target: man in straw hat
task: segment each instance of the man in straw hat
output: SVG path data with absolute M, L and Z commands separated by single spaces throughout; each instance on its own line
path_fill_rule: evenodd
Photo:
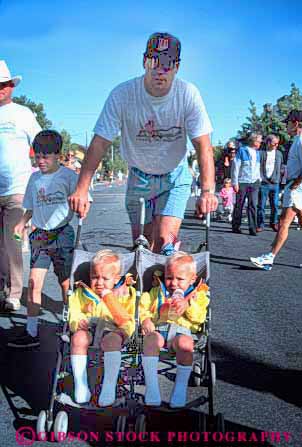
M 213 130 L 198 89 L 193 85 L 176 77 L 180 62 L 181 43 L 177 38 L 167 33 L 154 33 L 149 37 L 143 59 L 144 75 L 119 85 L 110 94 L 94 129 L 94 135 L 82 168 L 77 188 L 70 198 L 71 207 L 81 215 L 87 204 L 87 194 L 91 179 L 100 161 L 115 137 L 121 132 L 121 154 L 130 166 L 126 197 L 126 205 L 132 228 L 133 240 L 137 238 L 139 230 L 139 198 L 144 197 L 146 206 L 145 235 L 149 240 L 154 251 L 167 255 L 172 254 L 191 189 L 192 178 L 187 161 L 187 135 L 191 140 L 197 152 L 197 157 L 200 167 L 201 195 L 197 202 L 197 215 L 216 210 L 217 200 L 214 194 L 214 168 L 213 155 L 209 135 Z
M 14 239 L 13 229 L 23 215 L 22 202 L 28 180 L 31 174 L 31 164 L 29 156 L 30 146 L 35 136 L 41 129 L 33 113 L 26 107 L 17 104 L 12 101 L 13 90 L 21 80 L 21 76 L 12 77 L 4 59 L 0 61 L 0 230 L 0 289 L 2 293 L 6 284 L 10 283 L 10 292 L 4 303 L 4 309 L 9 310 L 18 310 L 20 306 L 20 299 L 22 295 L 23 281 L 22 244 Z

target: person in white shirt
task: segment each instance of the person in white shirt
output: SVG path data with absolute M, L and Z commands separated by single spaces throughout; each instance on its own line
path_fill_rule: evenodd
M 259 191 L 259 195 L 257 211 L 257 227 L 256 231 L 259 232 L 263 231 L 265 223 L 265 208 L 268 197 L 271 209 L 270 218 L 270 226 L 276 233 L 278 230 L 278 214 L 279 192 L 279 186 L 281 178 L 281 168 L 283 161 L 282 153 L 278 149 L 280 139 L 277 135 L 271 134 L 266 137 L 266 150 L 260 151 L 260 166 L 261 182 Z
M 10 288 L 9 295 L 1 304 L 4 310 L 18 310 L 20 306 L 20 300 L 22 295 L 23 281 L 22 244 L 13 238 L 13 230 L 23 213 L 22 203 L 27 183 L 31 174 L 30 146 L 35 136 L 41 129 L 34 115 L 30 109 L 13 102 L 12 97 L 14 89 L 23 78 L 19 76 L 12 77 L 5 61 L 0 59 L 0 230 L 0 290 L 4 290 L 6 287 Z
M 68 205 L 68 197 L 75 189 L 79 177 L 73 170 L 59 165 L 60 154 L 63 142 L 60 134 L 53 130 L 43 130 L 35 138 L 33 145 L 36 160 L 40 171 L 32 174 L 28 183 L 25 194 L 23 204 L 26 211 L 15 227 L 14 233 L 21 238 L 27 223 L 30 218 L 35 229 L 29 236 L 31 251 L 27 306 L 28 312 L 26 330 L 17 336 L 15 340 L 9 342 L 8 346 L 18 348 L 39 346 L 38 325 L 38 320 L 41 304 L 41 294 L 45 277 L 50 266 L 52 264 L 62 290 L 63 301 L 66 301 L 73 256 L 74 240 L 74 231 L 70 223 L 73 217 L 73 212 Z
M 299 222 L 302 222 L 302 110 L 292 110 L 288 115 L 285 121 L 287 124 L 287 131 L 290 136 L 295 137 L 289 151 L 287 163 L 287 183 L 283 197 L 283 209 L 280 217 L 279 228 L 278 232 L 272 244 L 272 248 L 271 252 L 262 255 L 258 257 L 251 257 L 250 260 L 256 267 L 267 270 L 271 270 L 275 257 L 279 252 L 288 238 L 289 227 L 297 215 Z
M 195 86 L 176 77 L 180 62 L 180 41 L 175 37 L 167 33 L 155 33 L 149 38 L 143 60 L 145 72 L 144 76 L 133 79 L 117 86 L 111 93 L 106 102 L 94 129 L 94 136 L 83 164 L 77 189 L 70 199 L 71 207 L 81 215 L 84 211 L 87 203 L 87 193 L 91 178 L 110 144 L 121 131 L 121 155 L 128 162 L 129 170 L 126 198 L 126 205 L 132 227 L 133 241 L 139 234 L 139 198 L 144 197 L 146 206 L 145 233 L 153 250 L 167 255 L 172 253 L 190 193 L 192 180 L 187 161 L 187 135 L 191 139 L 196 151 L 200 167 L 201 189 L 201 196 L 197 202 L 198 215 L 213 211 L 217 208 L 217 199 L 214 193 L 214 160 L 209 135 L 213 130 L 200 94 Z

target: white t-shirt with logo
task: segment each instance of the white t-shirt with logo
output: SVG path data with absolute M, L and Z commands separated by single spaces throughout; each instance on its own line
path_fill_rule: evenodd
M 5 196 L 15 194 L 24 194 L 28 180 L 31 174 L 31 164 L 29 156 L 30 146 L 35 136 L 41 129 L 34 115 L 30 109 L 12 102 L 0 107 L 0 196 Z
M 111 141 L 121 132 L 121 154 L 130 167 L 135 167 L 146 173 L 158 175 L 173 171 L 187 157 L 187 136 L 192 139 L 211 133 L 212 127 L 202 99 L 198 90 L 194 85 L 178 78 L 175 78 L 168 94 L 162 97 L 155 97 L 148 94 L 144 86 L 144 76 L 123 83 L 116 87 L 110 94 L 98 119 L 94 129 L 95 134 Z
M 69 207 L 68 198 L 75 190 L 79 176 L 71 169 L 61 166 L 56 172 L 49 174 L 42 174 L 41 171 L 33 173 L 31 176 L 27 186 L 23 202 L 23 207 L 28 210 L 32 210 L 32 224 L 40 229 L 50 230 L 61 227 L 71 221 L 73 213 Z
M 266 162 L 266 176 L 269 178 L 271 178 L 274 170 L 276 154 L 276 150 L 267 150 L 266 155 L 267 155 Z

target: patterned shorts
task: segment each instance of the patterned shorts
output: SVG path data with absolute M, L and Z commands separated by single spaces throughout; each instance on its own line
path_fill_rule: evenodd
M 130 220 L 132 224 L 139 224 L 139 211 L 140 209 L 139 200 L 142 196 L 145 199 L 146 211 L 145 223 L 151 223 L 154 216 L 158 215 L 165 216 L 171 216 L 183 219 L 188 199 L 191 194 L 192 175 L 189 170 L 188 163 L 186 162 L 169 173 L 161 175 L 148 174 L 143 172 L 136 168 L 131 168 L 129 173 L 126 197 L 126 207 Z
M 69 225 L 50 231 L 39 229 L 34 230 L 29 236 L 31 251 L 30 268 L 39 268 L 48 270 L 52 262 L 55 270 L 54 271 L 60 282 L 64 281 L 70 277 L 74 246 L 74 239 L 75 237 L 73 228 Z

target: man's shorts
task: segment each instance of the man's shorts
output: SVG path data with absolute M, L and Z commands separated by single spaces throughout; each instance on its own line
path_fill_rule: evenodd
M 130 220 L 132 224 L 139 224 L 139 215 L 140 207 L 139 200 L 142 196 L 145 199 L 146 209 L 145 223 L 151 223 L 154 216 L 160 215 L 163 216 L 171 216 L 183 219 L 188 199 L 191 194 L 192 175 L 189 170 L 188 163 L 185 162 L 169 173 L 160 175 L 147 174 L 134 167 L 130 169 L 127 186 L 126 201 L 126 207 Z
M 290 182 L 286 187 L 284 191 L 283 200 L 283 208 L 287 208 L 291 207 L 295 208 L 299 210 L 302 210 L 302 182 L 296 189 L 292 190 L 290 188 L 292 182 Z
M 29 236 L 31 251 L 30 268 L 39 268 L 48 270 L 52 262 L 54 267 L 54 271 L 60 282 L 64 281 L 70 277 L 73 256 L 74 244 L 74 239 L 75 237 L 73 228 L 69 224 L 57 229 L 49 231 L 38 229 L 34 230 Z

